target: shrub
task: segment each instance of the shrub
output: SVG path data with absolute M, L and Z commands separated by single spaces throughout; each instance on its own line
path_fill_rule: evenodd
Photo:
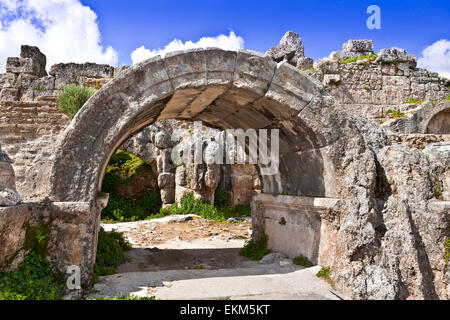
M 222 208 L 220 209 L 225 219 L 232 218 L 246 217 L 250 217 L 251 215 L 251 209 L 250 205 L 234 205 L 236 206 Z
M 215 191 L 214 198 L 214 206 L 218 208 L 222 208 L 227 206 L 228 204 L 228 193 L 226 189 L 220 184 L 219 184 Z
M 108 205 L 102 210 L 101 217 L 103 221 L 112 222 L 126 222 L 140 220 L 146 218 L 143 210 L 131 200 L 125 199 L 113 193 L 109 197 Z
M 240 250 L 239 254 L 246 257 L 250 258 L 252 260 L 258 261 L 260 260 L 266 255 L 272 252 L 271 250 L 267 248 L 268 239 L 268 235 L 263 235 L 260 240 L 255 242 L 253 239 L 247 242 L 245 246 Z
M 184 196 L 180 202 L 179 208 L 175 209 L 174 213 L 179 214 L 193 214 L 198 215 L 203 218 L 218 221 L 224 221 L 225 219 L 222 213 L 211 204 L 200 201 L 195 199 L 193 193 L 189 193 Z
M 159 192 L 152 192 L 148 194 L 139 199 L 138 198 L 137 204 L 143 211 L 144 209 L 145 217 L 159 213 L 160 210 L 162 206 L 161 196 Z
M 313 265 L 307 258 L 301 255 L 299 256 L 298 256 L 293 259 L 293 263 L 296 265 L 298 265 L 308 267 L 312 267 Z
M 97 282 L 99 276 L 110 275 L 116 272 L 117 267 L 128 260 L 123 252 L 129 251 L 132 247 L 130 245 L 124 237 L 123 234 L 115 231 L 106 232 L 103 228 L 100 229 L 98 240 L 98 246 L 95 265 L 94 266 L 94 282 Z
M 89 99 L 94 93 L 94 89 L 75 85 L 70 85 L 72 86 L 65 87 L 58 97 L 58 105 L 61 111 L 66 112 L 72 119 L 76 114 Z
M 23 262 L 19 267 L 17 271 L 13 271 L 8 273 L 4 272 L 0 272 L 0 300 L 58 300 L 62 298 L 65 290 L 65 285 L 62 280 L 53 274 L 48 262 L 40 255 L 31 250 L 24 258 Z
M 134 175 L 139 172 L 139 169 L 149 166 L 140 158 L 127 152 L 118 150 L 112 157 L 108 165 L 102 187 L 102 191 L 107 192 L 114 192 L 114 184 L 120 184 L 125 185 L 130 183 Z

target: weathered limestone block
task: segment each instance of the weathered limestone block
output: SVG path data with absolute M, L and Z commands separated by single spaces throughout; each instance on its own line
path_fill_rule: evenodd
M 175 201 L 175 188 L 170 188 L 166 189 L 161 189 L 161 198 L 163 206 L 165 206 L 173 204 Z
M 6 153 L 2 151 L 0 146 L 0 207 L 10 206 L 14 206 L 21 202 L 22 200 L 21 196 L 16 192 L 15 174 L 9 158 Z
M 5 88 L 0 91 L 0 101 L 18 101 L 19 99 L 20 90 L 11 88 Z
M 312 58 L 304 57 L 299 57 L 297 61 L 296 67 L 299 69 L 309 69 L 313 68 L 314 64 L 314 60 Z
M 341 76 L 338 74 L 326 74 L 324 77 L 323 81 L 323 85 L 326 86 L 328 86 L 332 84 L 338 84 L 341 80 Z
M 0 190 L 0 207 L 3 207 L 14 206 L 21 202 L 22 200 L 21 196 L 15 191 L 11 189 L 6 188 L 2 190 Z
M 162 189 L 174 188 L 175 186 L 175 175 L 172 173 L 161 173 L 158 177 L 158 186 Z
M 155 146 L 160 149 L 166 149 L 171 147 L 171 137 L 170 135 L 166 133 L 161 131 L 162 132 L 158 132 L 155 136 Z
M 6 68 L 6 72 L 9 73 L 25 73 L 34 75 L 38 75 L 41 72 L 39 64 L 31 58 L 30 58 L 8 57 L 10 58 L 7 58 Z
M 342 49 L 343 52 L 353 52 L 373 54 L 374 50 L 374 44 L 372 40 L 348 40 L 348 42 L 344 43 Z
M 36 66 L 36 76 L 40 77 L 44 77 L 47 76 L 46 67 L 46 57 L 37 47 L 25 45 L 21 45 L 21 52 L 20 57 L 23 58 L 31 58 Z
M 278 46 L 272 48 L 265 54 L 270 57 L 275 61 L 278 62 L 285 60 L 296 67 L 299 58 L 304 57 L 304 48 L 302 44 L 302 40 L 297 33 L 291 32 L 293 31 L 288 31 L 283 37 L 278 45 Z
M 118 76 L 121 73 L 131 68 L 130 66 L 123 65 L 119 67 L 116 67 L 114 70 L 114 77 Z
M 407 63 L 410 67 L 411 68 L 415 68 L 417 64 L 417 58 L 413 55 L 409 55 L 404 49 L 394 48 L 396 47 L 389 49 L 381 49 L 378 53 L 378 57 L 376 61 L 376 62 L 387 63 L 393 63 L 398 64 L 401 62 Z
M 16 84 L 17 80 L 17 74 L 11 73 L 3 73 L 5 74 L 0 74 L 0 89 L 3 88 L 14 88 Z
M 82 85 L 89 78 L 113 78 L 114 74 L 114 68 L 108 65 L 97 64 L 93 63 L 78 64 L 72 63 L 66 64 L 57 64 L 52 66 L 50 70 L 50 75 L 55 76 L 55 85 L 56 89 L 62 89 L 66 86 L 73 84 L 77 84 Z
M 157 157 L 157 169 L 159 173 L 173 173 L 175 169 L 171 159 L 171 149 L 165 149 L 159 151 L 159 155 Z
M 208 188 L 215 190 L 219 183 L 220 179 L 220 166 L 216 164 L 212 164 L 214 165 L 207 165 L 207 170 L 204 177 L 205 186 Z

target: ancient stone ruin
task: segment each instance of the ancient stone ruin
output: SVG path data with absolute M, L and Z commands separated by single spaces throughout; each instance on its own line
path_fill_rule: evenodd
M 91 286 L 99 228 L 99 216 L 109 197 L 99 193 L 108 160 L 119 149 L 138 155 L 155 168 L 164 205 L 172 204 L 188 192 L 194 192 L 196 198 L 212 202 L 216 188 L 220 182 L 232 196 L 232 203 L 252 203 L 253 238 L 268 234 L 270 247 L 291 257 L 302 254 L 316 264 L 330 267 L 337 289 L 354 299 L 448 299 L 450 295 L 448 264 L 444 260 L 446 249 L 443 242 L 450 236 L 449 109 L 450 83 L 433 72 L 416 68 L 416 58 L 397 48 L 380 50 L 375 56 L 373 42 L 369 40 L 350 40 L 328 58 L 314 62 L 305 56 L 302 41 L 296 33 L 288 32 L 278 45 L 265 54 L 244 50 L 234 52 L 211 48 L 169 53 L 165 58 L 155 57 L 130 68 L 90 64 L 60 64 L 51 67 L 49 77 L 45 70 L 45 57 L 37 48 L 22 46 L 21 58 L 8 58 L 6 74 L 0 75 L 0 176 L 0 268 L 12 268 L 18 265 L 27 249 L 24 244 L 28 226 L 47 225 L 50 231 L 47 257 L 55 271 L 65 274 L 67 266 L 74 265 L 81 267 L 83 287 Z M 174 129 L 192 130 L 192 121 L 202 121 L 206 129 L 197 137 L 207 149 L 212 146 L 210 134 L 227 129 L 280 129 L 279 171 L 275 175 L 262 176 L 258 165 L 179 165 L 171 161 L 170 155 L 173 149 L 188 142 L 170 138 Z M 59 90 L 72 83 L 90 86 L 98 90 L 72 121 L 58 109 L 56 99 Z

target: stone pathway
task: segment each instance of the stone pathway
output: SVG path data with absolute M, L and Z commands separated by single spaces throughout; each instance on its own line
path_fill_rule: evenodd
M 287 260 L 277 256 L 263 264 L 248 259 L 239 255 L 239 251 L 250 237 L 250 224 L 228 224 L 213 222 L 196 217 L 174 216 L 151 221 L 103 225 L 106 231 L 113 229 L 123 232 L 132 244 L 134 248 L 126 254 L 133 260 L 119 267 L 119 273 L 111 276 L 101 277 L 99 282 L 95 285 L 91 296 L 118 296 L 121 292 L 123 295 L 150 296 L 164 300 L 217 300 L 231 300 L 235 299 L 244 300 L 264 299 L 271 300 L 283 299 L 292 300 L 336 300 L 340 298 L 329 284 L 315 275 L 321 267 L 306 268 L 292 264 L 292 260 Z M 203 226 L 208 228 L 197 230 Z

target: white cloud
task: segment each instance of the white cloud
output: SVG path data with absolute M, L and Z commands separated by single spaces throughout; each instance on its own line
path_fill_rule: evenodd
M 244 47 L 244 40 L 241 36 L 237 36 L 232 30 L 229 35 L 220 34 L 219 36 L 215 37 L 202 37 L 198 42 L 194 42 L 190 41 L 182 42 L 181 40 L 175 39 L 167 45 L 162 49 L 157 49 L 151 50 L 144 47 L 146 46 L 141 46 L 132 52 L 131 57 L 133 64 L 136 64 L 142 61 L 158 55 L 165 56 L 166 53 L 181 50 L 196 48 L 217 47 L 226 50 L 236 51 Z
M 450 41 L 446 39 L 441 40 L 437 41 L 423 50 L 422 55 L 418 60 L 418 67 L 425 68 L 431 71 L 438 72 L 440 76 L 450 78 Z
M 78 0 L 0 0 L 0 72 L 4 72 L 6 59 L 10 56 L 17 56 L 20 52 L 20 45 L 24 44 L 38 46 L 47 57 L 47 68 L 56 63 L 67 62 L 75 62 L 79 63 L 90 62 L 102 63 L 117 65 L 118 59 L 118 53 L 111 47 L 105 48 L 101 42 L 101 36 L 97 22 L 97 15 L 89 7 L 85 6 Z

